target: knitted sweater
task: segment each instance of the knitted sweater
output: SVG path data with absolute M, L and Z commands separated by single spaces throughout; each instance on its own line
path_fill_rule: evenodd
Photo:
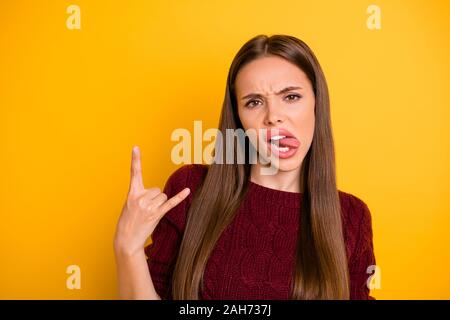
M 289 192 L 268 188 L 250 181 L 248 191 L 232 222 L 221 235 L 207 263 L 203 277 L 204 287 L 199 293 L 200 299 L 227 300 L 248 300 L 275 299 L 288 300 L 294 267 L 296 243 L 298 231 L 301 200 L 300 193 Z M 186 223 L 187 213 L 195 191 L 207 172 L 208 166 L 194 164 L 181 166 L 168 179 L 163 192 L 170 198 L 187 186 L 192 190 L 188 198 L 165 214 L 156 227 L 151 237 L 152 241 L 145 249 L 150 274 L 156 290 L 162 299 L 172 299 L 171 288 L 171 279 Z M 342 212 L 342 220 L 350 277 L 350 299 L 373 299 L 366 284 L 370 274 L 366 273 L 368 266 L 376 264 L 373 247 L 372 235 L 371 214 L 366 204 L 355 196 L 338 190 Z

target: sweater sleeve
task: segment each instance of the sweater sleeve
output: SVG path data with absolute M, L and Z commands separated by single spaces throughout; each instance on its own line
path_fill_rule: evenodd
M 361 200 L 354 196 L 353 201 L 353 209 L 359 213 L 355 215 L 360 217 L 360 221 L 358 225 L 357 241 L 349 264 L 350 280 L 350 299 L 355 300 L 374 300 L 375 298 L 370 295 L 370 290 L 367 285 L 367 280 L 371 275 L 368 271 L 368 267 L 376 264 L 374 252 L 371 214 L 367 205 Z
M 144 248 L 147 258 L 147 262 L 152 280 L 156 291 L 163 300 L 167 299 L 172 300 L 171 288 L 172 276 L 182 238 L 188 201 L 191 195 L 186 199 L 166 213 L 161 219 L 155 228 L 151 236 L 151 243 Z M 190 167 L 187 165 L 176 170 L 169 178 L 166 183 L 163 191 L 169 199 L 188 186 L 189 172 Z

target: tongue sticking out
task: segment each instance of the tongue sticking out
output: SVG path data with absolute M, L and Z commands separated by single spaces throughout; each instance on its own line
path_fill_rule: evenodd
M 300 144 L 298 140 L 294 138 L 283 138 L 278 141 L 280 147 L 284 147 L 297 148 Z

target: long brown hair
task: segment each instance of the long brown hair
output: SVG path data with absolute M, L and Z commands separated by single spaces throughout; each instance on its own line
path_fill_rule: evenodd
M 339 197 L 336 185 L 334 145 L 330 117 L 329 97 L 327 83 L 319 63 L 311 49 L 302 41 L 292 36 L 284 35 L 258 35 L 244 44 L 235 57 L 229 70 L 224 100 L 219 123 L 219 130 L 225 138 L 226 129 L 243 129 L 238 116 L 234 84 L 236 76 L 241 67 L 251 61 L 267 55 L 279 56 L 293 63 L 303 70 L 312 84 L 315 96 L 315 126 L 312 144 L 303 161 L 300 182 L 301 197 L 300 224 L 291 292 L 291 299 L 349 299 L 349 281 L 347 259 L 343 235 Z M 203 274 L 210 255 L 223 230 L 230 224 L 247 191 L 250 174 L 250 163 L 221 164 L 213 162 L 209 167 L 204 179 L 196 191 L 189 209 L 184 233 L 173 274 L 172 285 L 172 297 L 177 300 L 186 299 L 197 300 L 203 284 Z M 237 146 L 233 144 L 234 154 L 237 155 Z

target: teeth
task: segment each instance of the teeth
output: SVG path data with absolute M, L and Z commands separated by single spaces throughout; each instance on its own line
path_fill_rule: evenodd
M 276 135 L 270 138 L 272 139 L 269 140 L 273 141 L 277 141 L 286 137 L 287 136 L 280 135 Z
M 280 152 L 285 152 L 289 151 L 289 147 L 280 147 L 273 143 L 272 144 L 274 148 L 275 148 Z
M 285 152 L 289 151 L 289 147 L 281 147 L 278 145 L 280 140 L 286 137 L 287 136 L 281 135 L 276 135 L 272 137 L 271 136 L 270 142 L 274 148 L 275 148 L 280 152 Z

